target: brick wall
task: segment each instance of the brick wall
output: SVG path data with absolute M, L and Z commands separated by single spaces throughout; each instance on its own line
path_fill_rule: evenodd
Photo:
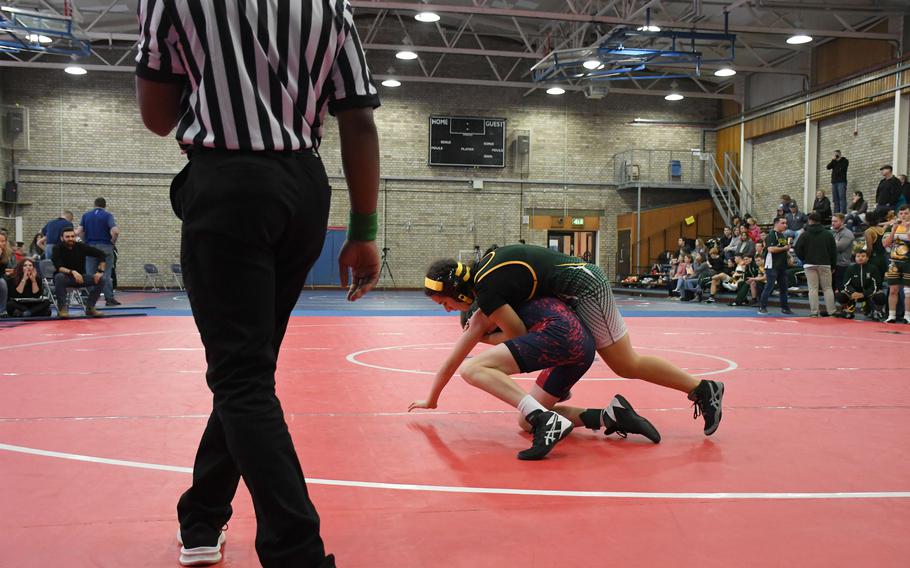
M 375 114 L 381 138 L 382 176 L 457 179 L 387 180 L 382 183 L 380 242 L 394 249 L 390 258 L 398 286 L 418 286 L 424 266 L 434 257 L 456 255 L 459 250 L 517 241 L 520 235 L 531 243 L 545 244 L 546 232 L 530 233 L 521 223 L 523 211 L 532 207 L 604 210 L 598 246 L 600 263 L 612 271 L 615 255 L 615 215 L 635 209 L 635 192 L 619 191 L 612 184 L 612 155 L 630 148 L 694 148 L 702 146 L 701 127 L 635 126 L 628 123 L 635 117 L 673 121 L 704 121 L 716 118 L 716 101 L 689 100 L 673 105 L 658 97 L 609 96 L 599 101 L 585 99 L 579 94 L 555 98 L 539 92 L 523 98 L 521 90 L 407 84 L 396 90 L 382 89 L 383 107 Z M 17 164 L 46 169 L 22 171 L 22 200 L 35 203 L 24 211 L 26 233 L 34 233 L 63 209 L 72 209 L 78 218 L 98 196 L 105 197 L 122 230 L 118 271 L 122 285 L 142 285 L 142 263 L 152 262 L 163 269 L 179 257 L 179 224 L 171 212 L 167 197 L 168 183 L 185 161 L 172 138 L 158 138 L 144 129 L 136 110 L 131 74 L 94 72 L 83 77 L 71 77 L 59 71 L 7 69 L 2 74 L 7 104 L 18 102 L 30 108 L 32 150 L 17 156 Z M 513 181 L 523 176 L 511 169 L 430 168 L 426 164 L 428 116 L 432 114 L 475 115 L 507 118 L 509 132 L 528 130 L 531 134 L 530 170 L 522 184 Z M 334 120 L 328 120 L 321 153 L 334 188 L 330 225 L 346 225 L 348 207 Z M 645 207 L 701 198 L 702 193 L 682 191 L 646 191 Z M 110 170 L 114 173 L 61 171 L 65 168 Z M 472 190 L 472 177 L 485 179 L 483 190 Z M 713 150 L 714 136 L 709 135 L 708 150 Z
M 823 190 L 831 198 L 830 172 L 825 168 L 833 156 L 834 150 L 840 149 L 845 157 L 849 158 L 847 202 L 849 206 L 852 191 L 862 191 L 865 199 L 874 201 L 875 191 L 881 177 L 879 169 L 882 165 L 891 164 L 893 152 L 893 136 L 894 102 L 890 101 L 882 104 L 847 113 L 819 123 L 819 143 L 817 189 Z M 905 169 L 895 164 L 894 174 L 906 173 Z
M 824 190 L 831 197 L 830 172 L 825 169 L 835 149 L 840 149 L 850 161 L 848 173 L 848 204 L 851 191 L 862 191 L 867 201 L 874 198 L 875 190 L 880 179 L 878 168 L 891 162 L 893 150 L 893 101 L 843 114 L 819 123 L 816 190 Z M 802 205 L 804 164 L 805 129 L 801 126 L 755 139 L 753 149 L 753 188 L 755 206 L 752 212 L 761 223 L 771 222 L 782 193 L 787 193 Z M 810 198 L 810 207 L 814 197 L 814 191 Z
M 754 205 L 750 213 L 761 223 L 770 223 L 780 202 L 779 198 L 781 194 L 788 194 L 800 203 L 803 190 L 805 132 L 804 128 L 795 128 L 755 139 L 753 149 L 753 177 L 752 188 Z

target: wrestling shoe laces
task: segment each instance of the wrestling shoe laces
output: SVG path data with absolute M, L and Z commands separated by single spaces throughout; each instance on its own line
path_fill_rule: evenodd
M 604 435 L 616 433 L 623 438 L 627 438 L 629 434 L 639 434 L 644 436 L 654 443 L 659 443 L 661 438 L 660 434 L 650 422 L 636 412 L 632 406 L 622 395 L 616 394 L 610 403 L 609 407 L 614 412 L 615 420 L 610 417 L 606 407 L 602 412 L 602 421 L 605 426 Z
M 724 384 L 718 381 L 702 380 L 696 388 L 688 395 L 688 399 L 693 401 L 693 419 L 697 419 L 700 415 L 703 416 L 705 423 L 704 431 L 705 435 L 712 435 L 716 430 L 721 420 L 722 414 L 722 402 L 724 391 Z
M 540 460 L 550 452 L 556 444 L 567 436 L 573 428 L 572 422 L 553 411 L 543 411 L 538 409 L 527 415 L 527 421 L 533 425 L 533 441 L 531 447 L 518 453 L 518 460 Z

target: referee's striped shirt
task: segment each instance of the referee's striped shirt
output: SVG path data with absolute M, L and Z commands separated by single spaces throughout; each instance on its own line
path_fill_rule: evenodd
M 354 23 L 350 0 L 140 0 L 138 10 L 140 28 L 136 72 L 138 76 L 151 81 L 189 83 L 181 107 L 175 138 L 183 145 L 238 150 L 295 150 L 319 147 L 325 110 L 333 114 L 344 109 L 379 106 L 379 100 Z

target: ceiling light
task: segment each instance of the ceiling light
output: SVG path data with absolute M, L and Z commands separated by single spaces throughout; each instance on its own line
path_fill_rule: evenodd
M 546 93 L 552 95 L 561 95 L 565 93 L 565 91 L 563 88 L 556 86 L 547 89 Z
M 382 86 L 393 88 L 401 86 L 401 82 L 395 79 L 387 79 L 381 82 Z
M 396 52 L 396 58 L 403 60 L 412 60 L 417 58 L 419 56 L 415 52 L 406 50 Z
M 735 69 L 728 67 L 724 67 L 719 69 L 714 72 L 714 75 L 720 77 L 727 77 L 735 75 L 736 73 Z
M 77 65 L 72 65 L 74 66 L 69 66 L 64 69 L 65 72 L 72 75 L 85 75 L 88 71 L 82 67 Z
M 31 42 L 35 42 L 43 44 L 50 43 L 53 41 L 50 37 L 44 35 L 36 34 L 26 34 L 26 39 Z
M 786 43 L 793 45 L 805 44 L 814 40 L 811 36 L 803 34 L 797 34 L 790 37 L 786 40 Z
M 440 20 L 440 16 L 433 12 L 421 12 L 415 15 L 415 19 L 418 21 L 428 23 L 436 22 Z
M 583 65 L 586 69 L 593 70 L 597 69 L 602 65 L 601 61 L 594 59 L 584 61 Z
M 636 29 L 639 31 L 656 32 L 660 32 L 661 30 L 662 29 L 658 26 L 654 25 L 649 25 L 645 26 L 640 26 Z
M 664 98 L 668 101 L 676 101 L 683 100 L 684 96 L 678 93 L 674 93 L 667 94 Z

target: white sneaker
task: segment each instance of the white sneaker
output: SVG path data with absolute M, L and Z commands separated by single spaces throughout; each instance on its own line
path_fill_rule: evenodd
M 219 563 L 222 559 L 222 548 L 226 540 L 226 534 L 224 530 L 221 531 L 216 546 L 187 548 L 183 547 L 183 541 L 180 529 L 178 527 L 177 536 L 178 542 L 181 546 L 179 559 L 179 563 L 183 566 L 203 566 Z

